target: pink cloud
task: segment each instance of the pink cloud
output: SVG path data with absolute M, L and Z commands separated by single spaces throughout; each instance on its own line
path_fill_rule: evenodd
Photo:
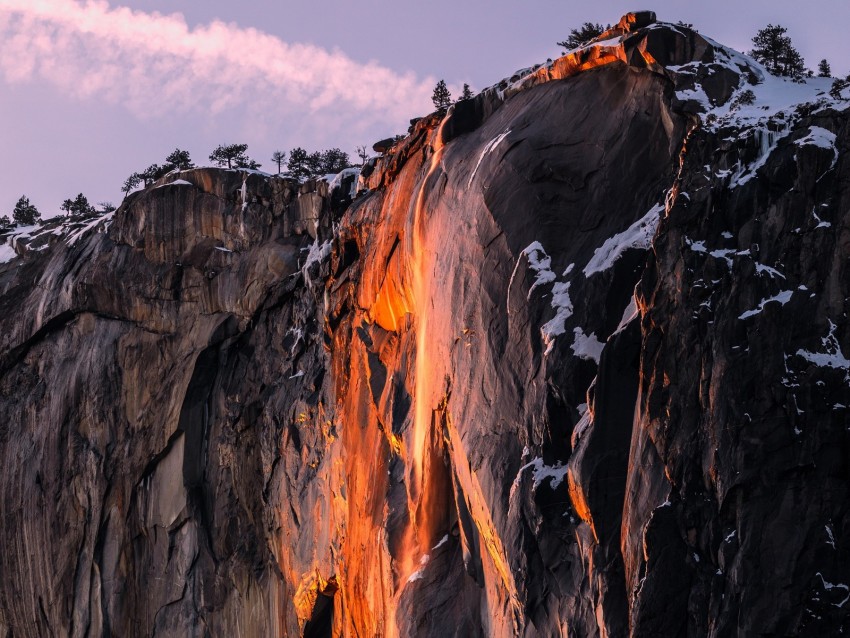
M 111 6 L 103 0 L 0 0 L 0 76 L 8 82 L 45 81 L 78 98 L 102 100 L 123 106 L 139 118 L 155 118 L 186 111 L 212 115 L 240 107 L 255 115 L 266 114 L 270 117 L 314 115 L 327 124 L 337 112 L 347 121 L 356 112 L 363 126 L 380 121 L 402 122 L 429 110 L 433 78 L 418 79 L 413 73 L 401 74 L 375 63 L 357 63 L 338 50 L 330 51 L 311 45 L 291 44 L 258 30 L 217 21 L 190 29 L 181 14 L 164 15 Z

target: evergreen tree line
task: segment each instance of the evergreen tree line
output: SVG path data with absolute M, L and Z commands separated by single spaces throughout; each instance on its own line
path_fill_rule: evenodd
M 10 216 L 6 215 L 0 216 L 0 232 L 8 230 L 16 226 L 28 226 L 37 224 L 41 222 L 41 212 L 32 204 L 27 196 L 23 195 L 18 200 Z M 91 214 L 113 212 L 116 206 L 109 202 L 101 202 L 96 206 L 91 204 L 85 195 L 79 193 L 75 198 L 64 200 L 59 209 L 64 211 L 67 217 L 74 219 L 81 218 Z
M 440 79 L 436 85 L 432 94 L 432 101 L 435 108 L 439 114 L 444 115 L 453 102 L 451 93 L 443 79 Z M 464 83 L 460 97 L 457 101 L 461 101 L 473 98 L 474 94 L 470 88 L 469 84 Z
M 272 155 L 271 160 L 281 174 L 285 165 L 291 177 L 302 179 L 337 172 L 352 166 L 348 154 L 338 148 L 309 152 L 300 147 L 296 147 L 288 154 L 284 151 L 277 150 Z M 153 164 L 143 171 L 134 173 L 125 180 L 122 190 L 125 194 L 141 186 L 148 187 L 165 175 L 174 170 L 186 170 L 196 167 L 188 151 L 177 148 L 166 157 L 164 164 Z M 218 146 L 208 157 L 213 165 L 230 169 L 257 169 L 262 165 L 247 155 L 248 144 L 230 144 Z M 363 162 L 369 158 L 364 147 L 358 147 L 358 154 Z

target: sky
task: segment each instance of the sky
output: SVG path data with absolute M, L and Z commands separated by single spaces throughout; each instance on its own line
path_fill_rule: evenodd
M 445 79 L 455 95 L 466 82 L 477 91 L 518 70 L 561 54 L 556 43 L 582 22 L 614 23 L 635 5 L 621 1 L 491 0 L 315 0 L 308 2 L 261 0 L 0 0 L 0 149 L 0 215 L 10 214 L 19 197 L 26 194 L 46 218 L 59 212 L 60 202 L 82 191 L 90 201 L 120 204 L 125 177 L 163 159 L 177 147 L 188 150 L 197 164 L 210 164 L 206 157 L 219 144 L 248 143 L 248 154 L 270 172 L 277 170 L 270 159 L 274 150 L 342 148 L 354 158 L 356 147 L 406 131 L 410 119 L 432 111 L 430 96 L 437 79 Z M 716 0 L 712 3 L 680 0 L 658 0 L 643 7 L 656 11 L 660 20 L 689 22 L 706 35 L 739 50 L 749 50 L 753 34 L 768 23 L 784 25 L 811 69 L 823 58 L 831 60 L 834 76 L 850 74 L 850 38 L 845 37 L 850 14 L 849 0 L 810 0 L 804 4 L 781 0 Z

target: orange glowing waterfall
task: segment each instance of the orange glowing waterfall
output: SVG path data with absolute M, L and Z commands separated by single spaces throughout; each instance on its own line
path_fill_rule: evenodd
M 431 277 L 434 255 L 428 247 L 427 230 L 426 189 L 431 177 L 439 167 L 443 152 L 442 129 L 445 118 L 433 137 L 433 152 L 428 170 L 420 183 L 414 207 L 411 232 L 408 243 L 408 263 L 415 307 L 415 363 L 414 412 L 412 446 L 408 459 L 410 463 L 408 478 L 408 502 L 410 521 L 399 558 L 399 591 L 403 590 L 410 577 L 424 562 L 444 517 L 437 513 L 440 503 L 433 502 L 440 497 L 430 486 L 435 481 L 440 482 L 440 476 L 433 477 L 435 468 L 431 467 L 438 459 L 440 446 L 434 431 L 434 411 L 438 407 L 441 378 L 439 357 L 435 360 L 439 347 L 435 336 L 429 332 L 429 313 L 431 309 Z

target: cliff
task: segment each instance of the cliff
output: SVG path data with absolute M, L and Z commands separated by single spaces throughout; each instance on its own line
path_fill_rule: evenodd
M 561 59 L 528 69 L 439 115 L 424 118 L 360 176 L 360 185 L 295 182 L 254 172 L 201 169 L 174 173 L 126 199 L 114 214 L 20 230 L 0 249 L 0 636 L 634 636 L 833 635 L 850 628 L 850 516 L 848 509 L 850 370 L 850 164 L 850 102 L 828 96 L 829 80 L 788 81 L 771 77 L 753 61 L 685 27 L 661 23 L 644 11 Z

